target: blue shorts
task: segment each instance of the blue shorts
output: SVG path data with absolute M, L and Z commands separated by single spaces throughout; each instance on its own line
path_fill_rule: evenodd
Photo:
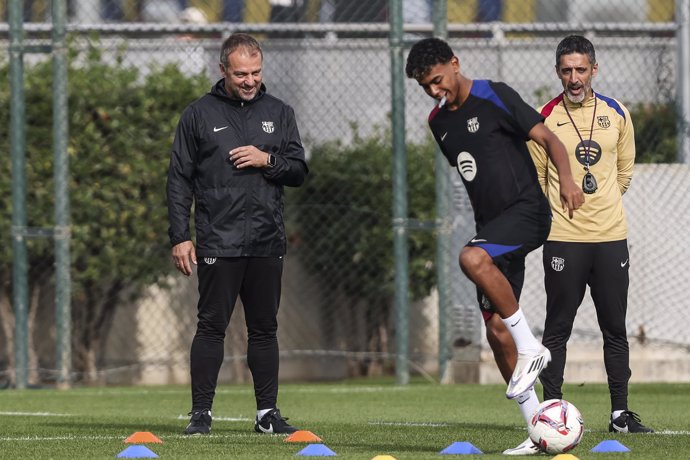
M 469 247 L 479 247 L 485 250 L 492 258 L 495 264 L 506 277 L 511 285 L 515 297 L 519 300 L 524 281 L 525 257 L 532 251 L 543 245 L 547 238 L 551 228 L 552 216 L 550 211 L 546 212 L 532 206 L 523 205 L 518 202 L 480 228 L 477 234 L 465 245 Z M 485 321 L 487 321 L 495 311 L 494 307 L 477 287 L 477 299 Z

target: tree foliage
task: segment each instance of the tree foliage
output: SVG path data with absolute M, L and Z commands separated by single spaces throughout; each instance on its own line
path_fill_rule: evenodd
M 677 121 L 678 117 L 674 104 L 638 104 L 631 108 L 631 116 L 635 130 L 636 158 L 636 163 L 674 163 L 678 161 L 678 150 Z
M 204 75 L 186 76 L 172 65 L 150 69 L 150 73 L 143 75 L 136 69 L 125 66 L 119 58 L 113 63 L 107 62 L 95 45 L 84 51 L 70 50 L 68 93 L 69 133 L 68 150 L 70 174 L 69 181 L 71 228 L 72 329 L 75 370 L 92 373 L 99 355 L 99 348 L 105 341 L 114 309 L 125 297 L 132 301 L 148 286 L 170 270 L 165 199 L 165 180 L 175 126 L 183 108 L 210 88 L 210 84 Z M 53 227 L 54 205 L 52 126 L 52 63 L 47 61 L 25 68 L 27 212 L 28 227 Z M 49 280 L 53 256 L 53 241 L 48 239 L 33 239 L 29 241 L 30 265 L 30 290 Z M 8 236 L 11 223 L 10 155 L 0 157 L 0 231 Z M 9 152 L 9 110 L 0 112 L 0 151 Z M 0 273 L 10 274 L 12 259 L 9 244 L 1 247 Z M 0 106 L 9 107 L 9 88 L 0 88 Z M 7 65 L 0 67 L 0 75 L 7 76 Z
M 288 214 L 292 238 L 301 242 L 297 253 L 306 268 L 320 280 L 326 292 L 344 292 L 352 301 L 348 317 L 363 315 L 367 329 L 367 343 L 380 343 L 374 336 L 388 326 L 395 283 L 395 264 L 393 246 L 393 201 L 392 172 L 393 156 L 390 137 L 383 130 L 363 139 L 355 133 L 354 140 L 349 146 L 336 141 L 319 144 L 313 148 L 309 161 L 310 173 L 302 188 L 288 190 L 288 201 L 293 207 Z M 407 194 L 409 219 L 422 221 L 433 225 L 435 217 L 435 182 L 434 177 L 435 143 L 430 139 L 422 145 L 407 144 L 408 186 Z M 430 229 L 409 231 L 409 288 L 412 299 L 419 299 L 428 295 L 435 282 L 435 232 Z

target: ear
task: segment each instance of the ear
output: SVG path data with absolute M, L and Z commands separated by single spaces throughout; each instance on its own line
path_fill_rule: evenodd
M 592 68 L 592 75 L 593 77 L 597 75 L 598 71 L 598 63 L 595 63 Z
M 226 72 L 225 67 L 222 63 L 219 63 L 219 67 L 221 74 L 225 75 Z
M 454 57 L 450 58 L 450 64 L 453 69 L 453 72 L 456 73 L 460 73 L 460 58 L 459 60 L 457 56 L 452 56 Z

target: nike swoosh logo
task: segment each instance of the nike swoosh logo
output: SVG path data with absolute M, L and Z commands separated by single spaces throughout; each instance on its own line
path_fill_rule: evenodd
M 441 139 L 440 137 L 441 141 L 443 141 L 447 135 L 448 133 L 449 132 L 445 132 L 441 137 Z
M 223 126 L 225 127 L 218 128 L 214 127 L 214 133 L 217 132 L 221 131 L 229 127 L 230 126 Z
M 469 242 L 471 243 L 475 243 L 484 242 L 488 241 L 485 239 L 473 239 Z
M 557 122 L 557 126 L 559 127 L 569 123 L 568 121 L 564 122 Z
M 272 423 L 270 423 L 268 428 L 265 428 L 259 424 L 258 425 L 260 430 L 265 433 L 273 433 L 273 430 Z
M 628 433 L 628 427 L 626 426 L 622 428 L 617 425 L 614 423 L 611 424 L 616 432 L 624 433 Z
M 629 260 L 630 259 L 626 259 L 626 261 L 620 263 L 621 268 L 624 268 L 627 264 Z
M 511 327 L 515 327 L 521 320 L 521 319 L 522 318 L 518 319 L 515 323 L 511 324 Z

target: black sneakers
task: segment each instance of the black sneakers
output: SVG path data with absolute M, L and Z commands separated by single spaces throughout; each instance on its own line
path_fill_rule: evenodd
M 278 408 L 274 408 L 267 413 L 259 420 L 257 417 L 254 428 L 256 432 L 260 433 L 279 434 L 290 434 L 296 432 L 298 429 L 290 425 L 286 422 L 288 419 L 282 417 Z
M 643 425 L 638 414 L 630 411 L 625 410 L 619 417 L 610 420 L 609 428 L 609 432 L 626 433 L 652 433 L 654 430 Z
M 187 415 L 191 415 L 190 421 L 188 425 L 185 429 L 185 434 L 190 435 L 209 434 L 211 430 L 212 419 L 210 410 L 205 409 L 203 410 L 194 410 Z

